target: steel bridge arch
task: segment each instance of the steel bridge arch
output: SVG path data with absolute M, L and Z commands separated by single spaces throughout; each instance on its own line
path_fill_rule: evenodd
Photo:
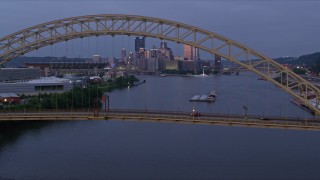
M 320 111 L 318 107 L 320 98 L 320 90 L 312 84 L 270 58 L 246 46 L 228 38 L 207 30 L 178 22 L 162 19 L 150 17 L 133 15 L 115 14 L 104 14 L 100 15 L 92 15 L 67 18 L 48 22 L 24 29 L 6 36 L 0 39 L 0 65 L 22 55 L 37 49 L 60 42 L 83 37 L 106 35 L 133 35 L 157 38 L 189 45 L 203 50 L 212 54 L 218 55 L 251 71 L 271 82 L 302 102 L 317 115 L 320 115 Z M 315 103 L 311 103 L 306 96 L 311 93 L 315 95 Z

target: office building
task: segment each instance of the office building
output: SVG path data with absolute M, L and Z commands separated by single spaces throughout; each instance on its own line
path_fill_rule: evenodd
M 158 50 L 154 44 L 152 48 L 150 51 L 150 56 L 156 58 L 154 57 L 158 57 Z
M 161 41 L 160 46 L 160 48 L 167 49 L 167 42 L 165 41 Z
M 165 70 L 179 70 L 179 61 L 175 60 L 171 60 L 169 61 L 165 61 Z
M 196 65 L 197 67 L 196 61 L 190 60 L 182 60 L 184 61 L 179 61 L 181 62 L 180 69 L 183 71 L 195 71 L 196 69 Z
M 220 71 L 222 67 L 221 66 L 221 56 L 217 55 L 215 55 L 215 58 L 214 69 L 219 71 L 219 69 Z
M 147 71 L 150 72 L 154 72 L 158 71 L 158 59 L 156 58 L 148 58 L 147 61 Z
M 173 51 L 172 53 L 171 47 L 170 49 L 167 45 L 167 42 L 163 41 L 160 43 L 160 47 L 157 52 L 158 52 L 158 56 L 159 58 L 163 58 L 165 60 L 173 60 L 174 58 Z
M 145 38 L 143 37 L 136 37 L 135 40 L 135 52 L 139 52 L 141 48 L 144 49 L 145 49 Z
M 1 68 L 0 71 L 0 82 L 7 82 L 18 81 L 22 81 L 31 79 L 35 79 L 40 78 L 41 74 L 40 73 L 40 68 L 37 68 L 32 67 L 28 68 Z
M 127 57 L 126 53 L 126 49 L 124 48 L 122 48 L 121 53 L 121 60 L 126 63 L 126 57 Z
M 143 71 L 146 70 L 147 70 L 147 63 L 148 63 L 146 58 L 142 57 L 139 59 L 138 60 L 138 69 Z
M 184 45 L 184 56 L 185 60 L 200 60 L 200 58 L 199 49 L 189 45 Z

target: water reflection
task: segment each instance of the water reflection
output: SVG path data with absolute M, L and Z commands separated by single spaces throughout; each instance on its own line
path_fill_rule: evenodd
M 185 111 L 190 112 L 194 109 L 200 112 L 212 113 L 235 114 L 244 114 L 243 106 L 248 107 L 248 114 L 253 115 L 291 117 L 314 117 L 310 114 L 290 102 L 292 97 L 279 88 L 267 81 L 258 80 L 258 77 L 249 72 L 243 72 L 238 76 L 224 76 L 220 75 L 212 77 L 201 78 L 191 77 L 170 77 L 146 76 L 139 76 L 140 79 L 145 79 L 147 83 L 136 88 L 132 88 L 124 90 L 118 90 L 109 94 L 110 98 L 110 107 L 114 109 L 141 109 L 152 110 L 175 111 Z M 217 98 L 214 103 L 194 102 L 189 102 L 189 99 L 196 95 L 205 95 L 214 90 L 217 92 Z
M 0 149 L 4 149 L 6 145 L 15 143 L 20 137 L 27 133 L 31 132 L 36 133 L 40 131 L 41 129 L 50 125 L 54 123 L 53 122 L 41 121 L 4 121 L 0 122 Z
M 27 179 L 222 179 L 314 179 L 318 178 L 317 169 L 320 165 L 320 152 L 319 133 L 315 131 L 298 131 L 270 129 L 230 127 L 172 123 L 116 121 L 105 121 L 30 122 L 0 122 L 0 178 Z M 111 108 L 145 109 L 191 111 L 193 107 L 197 108 L 200 112 L 241 113 L 243 104 L 247 105 L 250 114 L 260 114 L 288 116 L 310 116 L 302 110 L 289 102 L 289 96 L 282 91 L 265 81 L 258 81 L 256 77 L 249 73 L 238 76 L 219 76 L 207 78 L 164 77 L 141 76 L 140 79 L 146 79 L 147 83 L 134 88 L 120 90 L 110 93 L 111 101 Z M 218 97 L 216 103 L 193 103 L 188 101 L 194 94 L 206 94 L 213 89 L 217 91 Z

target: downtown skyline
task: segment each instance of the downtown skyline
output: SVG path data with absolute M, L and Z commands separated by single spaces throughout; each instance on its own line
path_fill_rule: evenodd
M 320 30 L 320 26 L 318 22 L 320 15 L 316 8 L 320 3 L 313 1 L 307 1 L 303 2 L 295 1 L 226 1 L 143 1 L 93 1 L 87 2 L 80 0 L 56 1 L 40 1 L 34 0 L 18 1 L 9 1 L 3 0 L 0 9 L 0 13 L 4 18 L 1 20 L 2 28 L 0 35 L 2 37 L 28 27 L 53 20 L 76 16 L 92 14 L 131 14 L 161 18 L 179 22 L 199 27 L 208 30 L 237 41 L 254 49 L 269 57 L 296 56 L 312 53 L 319 51 L 320 37 L 316 35 Z M 115 39 L 114 46 L 115 52 L 112 53 L 118 54 L 118 49 L 127 48 L 122 44 L 128 44 L 128 40 L 123 40 L 119 40 Z M 158 44 L 159 40 L 151 40 L 149 47 Z M 172 42 L 168 42 L 170 46 L 174 46 Z M 75 51 L 80 48 L 75 45 Z M 100 47 L 104 42 L 99 42 Z M 63 53 L 57 55 L 63 57 Z M 173 47 L 173 51 L 178 48 Z M 133 41 L 131 38 L 131 45 Z

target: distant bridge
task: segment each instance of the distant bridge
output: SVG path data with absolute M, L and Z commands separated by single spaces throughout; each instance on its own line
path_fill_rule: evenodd
M 251 71 L 271 82 L 299 100 L 317 115 L 320 115 L 320 109 L 318 108 L 320 97 L 320 90 L 315 86 L 290 70 L 284 67 L 270 58 L 246 46 L 228 38 L 207 30 L 178 22 L 162 19 L 144 16 L 103 14 L 104 15 L 94 15 L 73 17 L 49 22 L 30 27 L 0 38 L 0 65 L 22 55 L 42 47 L 48 46 L 53 44 L 78 38 L 106 35 L 132 35 L 149 37 L 167 40 L 192 46 L 213 54 L 217 55 Z M 315 95 L 315 104 L 309 102 L 307 95 L 309 92 Z M 276 80 L 272 78 L 271 71 L 276 72 L 280 78 Z M 261 71 L 259 67 L 266 67 L 268 70 Z
M 202 114 L 198 117 L 193 117 L 190 113 L 186 112 L 157 111 L 136 110 L 115 110 L 108 112 L 100 112 L 100 115 L 95 115 L 91 112 L 85 111 L 60 111 L 55 112 L 51 111 L 33 112 L 16 112 L 0 113 L 0 121 L 49 121 L 72 120 L 125 120 L 142 121 L 165 122 L 183 123 L 202 124 L 212 125 L 233 126 L 258 127 L 263 128 L 277 128 L 286 129 L 309 130 L 320 130 L 320 119 L 311 118 L 313 119 L 292 118 L 274 117 L 252 116 L 220 114 Z

